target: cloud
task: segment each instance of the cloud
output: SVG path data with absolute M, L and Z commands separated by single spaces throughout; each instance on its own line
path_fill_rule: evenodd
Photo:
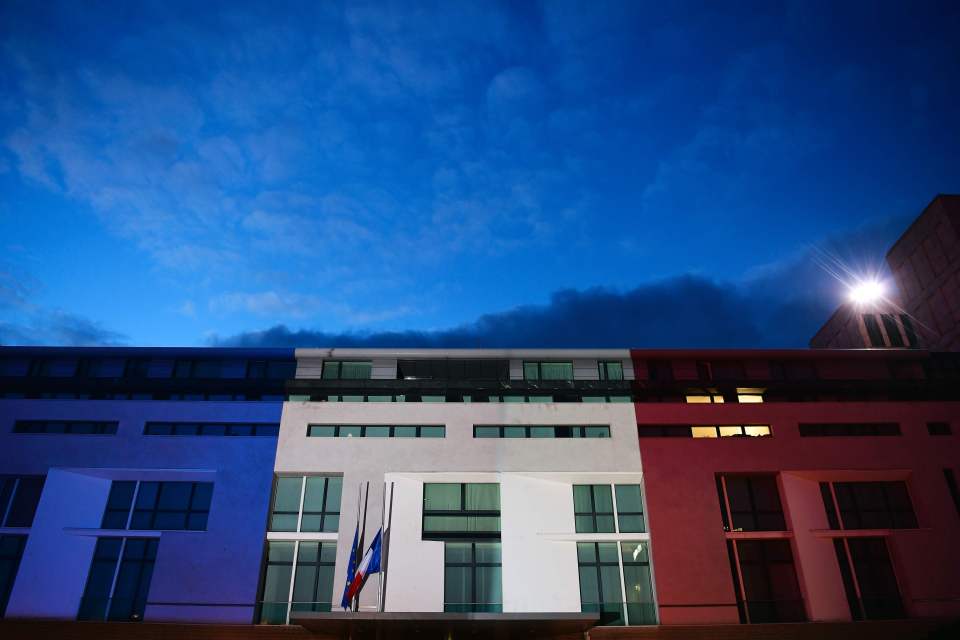
M 821 267 L 825 256 L 857 273 L 876 273 L 882 269 L 884 252 L 909 223 L 909 218 L 894 217 L 825 240 L 777 262 L 758 267 L 738 282 L 724 282 L 693 274 L 657 280 L 623 292 L 609 288 L 567 289 L 554 292 L 547 304 L 522 306 L 502 312 L 482 315 L 476 321 L 452 328 L 430 331 L 334 332 L 292 328 L 282 325 L 226 337 L 213 336 L 209 341 L 214 345 L 308 347 L 561 348 L 722 348 L 803 347 L 846 295 L 846 287 Z

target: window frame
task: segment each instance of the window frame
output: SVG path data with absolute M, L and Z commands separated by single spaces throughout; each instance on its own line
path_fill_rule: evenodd
M 467 613 L 502 613 L 503 602 L 502 543 L 500 539 L 493 540 L 482 539 L 478 540 L 444 540 L 444 612 Z M 446 571 L 448 567 L 466 568 L 470 570 L 470 602 L 458 603 L 447 603 L 446 598 Z M 482 603 L 476 602 L 477 596 L 478 568 L 500 568 L 500 603 Z M 470 545 L 470 562 L 447 562 L 447 544 Z M 476 544 L 495 544 L 498 548 L 499 562 L 478 562 Z M 459 605 L 452 608 L 449 605 Z

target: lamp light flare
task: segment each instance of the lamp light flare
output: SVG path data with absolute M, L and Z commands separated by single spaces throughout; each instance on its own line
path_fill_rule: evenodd
M 851 288 L 849 295 L 851 301 L 857 304 L 868 304 L 876 302 L 884 297 L 885 290 L 883 284 L 876 280 L 861 281 Z

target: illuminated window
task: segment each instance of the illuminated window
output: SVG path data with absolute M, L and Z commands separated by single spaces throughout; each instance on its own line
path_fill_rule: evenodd
M 739 403 L 763 403 L 763 389 L 755 388 L 737 388 L 737 397 Z
M 685 396 L 687 403 L 724 403 L 723 395 L 719 393 L 714 389 L 709 389 L 705 390 L 693 390 Z
M 769 425 L 723 425 L 719 426 L 691 426 L 692 437 L 697 438 L 712 438 L 723 437 L 746 436 L 759 437 L 772 435 Z

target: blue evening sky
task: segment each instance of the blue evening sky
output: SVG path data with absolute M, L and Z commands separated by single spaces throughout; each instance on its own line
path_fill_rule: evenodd
M 845 294 L 816 264 L 816 257 L 841 256 L 859 269 L 878 268 L 887 247 L 937 192 L 960 192 L 960 4 L 847 2 L 734 3 L 638 2 L 255 2 L 47 2 L 4 0 L 0 5 L 0 344 L 390 344 L 578 346 L 802 346 Z

